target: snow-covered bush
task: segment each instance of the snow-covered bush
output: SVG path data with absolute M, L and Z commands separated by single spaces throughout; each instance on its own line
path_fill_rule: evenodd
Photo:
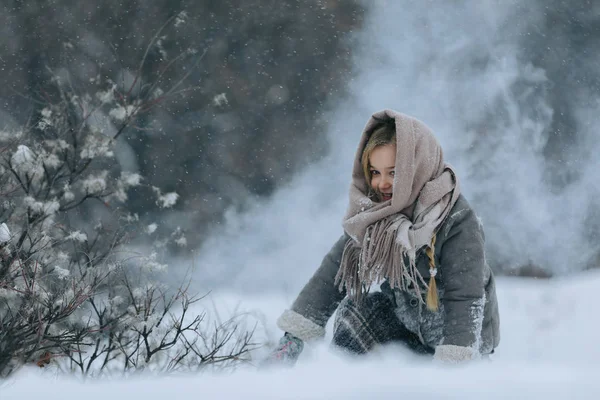
M 150 227 L 128 212 L 127 203 L 133 187 L 140 191 L 145 186 L 143 177 L 131 171 L 123 171 L 114 157 L 119 136 L 135 123 L 138 118 L 170 94 L 176 94 L 183 79 L 170 88 L 159 89 L 157 82 L 145 83 L 138 75 L 129 90 L 122 91 L 109 79 L 94 78 L 97 88 L 95 95 L 77 93 L 64 77 L 56 76 L 51 87 L 44 88 L 44 99 L 31 122 L 18 131 L 0 132 L 0 376 L 6 376 L 25 363 L 36 363 L 41 367 L 51 363 L 61 369 L 86 375 L 102 375 L 108 373 L 126 373 L 143 369 L 158 371 L 195 369 L 214 363 L 226 364 L 239 362 L 250 349 L 251 332 L 241 329 L 236 320 L 207 328 L 206 315 L 191 315 L 190 306 L 200 300 L 189 293 L 184 284 L 175 291 L 162 284 L 167 266 L 161 261 L 160 250 L 170 241 L 179 246 L 185 243 L 185 236 L 179 231 L 162 239 L 156 237 L 156 223 Z M 178 199 L 177 193 L 164 193 L 159 187 L 147 186 L 147 192 L 155 194 L 157 207 L 173 207 Z M 134 251 L 151 233 L 156 249 L 140 255 Z M 172 23 L 182 23 L 177 17 Z

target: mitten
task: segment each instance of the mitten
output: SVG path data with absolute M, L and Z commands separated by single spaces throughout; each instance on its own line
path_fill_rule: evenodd
M 285 364 L 291 366 L 295 364 L 304 347 L 304 342 L 300 339 L 286 332 L 279 342 L 275 349 L 267 358 L 264 364 Z

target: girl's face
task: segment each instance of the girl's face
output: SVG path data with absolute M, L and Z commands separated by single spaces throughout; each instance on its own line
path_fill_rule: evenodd
M 379 201 L 386 201 L 391 199 L 393 195 L 393 185 L 395 173 L 396 144 L 389 144 L 376 147 L 371 153 L 369 159 L 371 179 L 370 185 L 375 191 L 378 197 Z

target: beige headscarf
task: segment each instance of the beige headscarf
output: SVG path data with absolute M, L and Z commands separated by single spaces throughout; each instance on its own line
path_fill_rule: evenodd
M 444 162 L 441 147 L 430 129 L 421 121 L 392 110 L 384 110 L 373 114 L 363 131 L 354 162 L 348 209 L 343 222 L 344 229 L 351 237 L 344 251 L 336 282 L 341 290 L 345 287 L 350 295 L 360 297 L 362 293 L 367 292 L 372 283 L 378 283 L 387 278 L 391 286 L 406 290 L 410 287 L 422 298 L 419 283 L 429 287 L 415 267 L 416 252 L 421 248 L 430 244 L 435 233 L 459 197 L 460 192 L 459 183 L 452 167 Z M 392 199 L 379 203 L 373 202 L 368 196 L 368 183 L 365 178 L 361 162 L 363 150 L 372 132 L 383 123 L 394 120 L 396 131 L 396 157 Z

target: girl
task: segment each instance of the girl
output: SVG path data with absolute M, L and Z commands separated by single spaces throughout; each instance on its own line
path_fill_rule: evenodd
M 269 359 L 295 362 L 306 342 L 324 337 L 326 323 L 337 309 L 334 323 L 333 344 L 355 354 L 367 353 L 376 346 L 389 343 L 402 343 L 417 353 L 430 354 L 437 360 L 454 363 L 475 359 L 493 352 L 499 341 L 499 316 L 493 274 L 486 262 L 484 252 L 484 234 L 480 222 L 465 198 L 461 195 L 458 178 L 451 166 L 444 162 L 442 150 L 430 129 L 420 121 L 392 110 L 384 110 L 373 115 L 364 129 L 355 158 L 347 212 L 343 221 L 344 234 L 325 257 L 320 267 L 305 286 L 291 307 L 282 314 L 276 323 L 286 333 Z

